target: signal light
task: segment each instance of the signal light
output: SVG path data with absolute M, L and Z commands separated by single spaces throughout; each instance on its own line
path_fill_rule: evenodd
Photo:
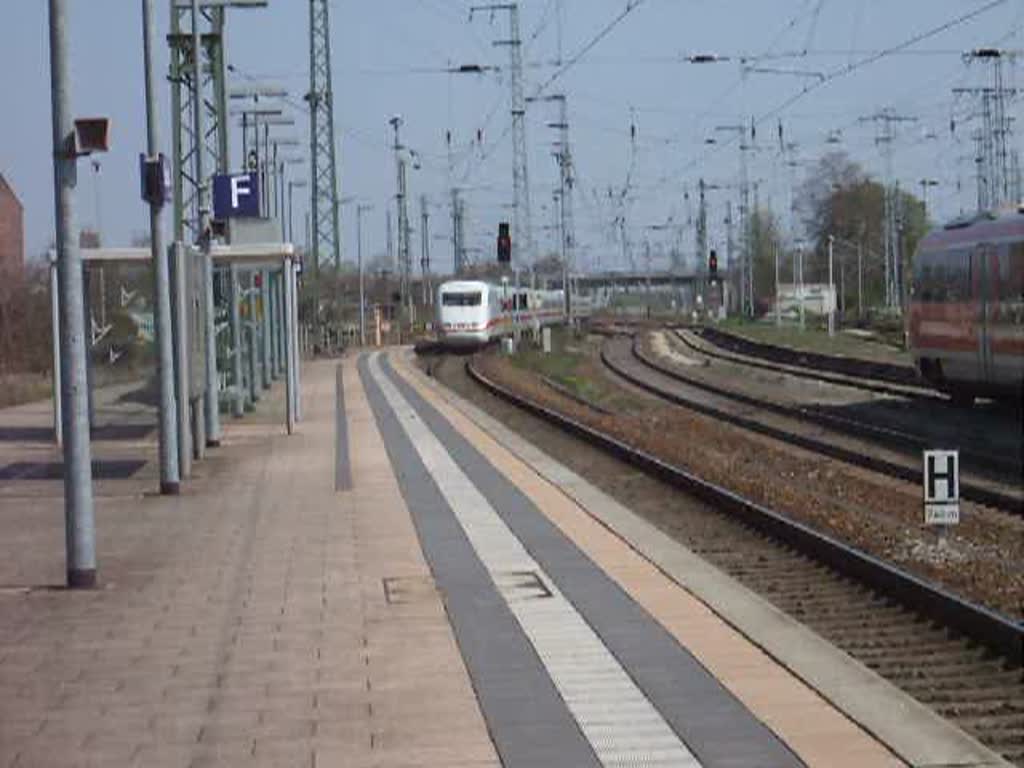
M 501 264 L 509 264 L 511 261 L 511 238 L 509 232 L 509 222 L 500 222 L 499 225 L 497 241 L 497 261 Z
M 708 262 L 708 271 L 711 278 L 713 279 L 717 277 L 718 263 L 717 255 L 715 251 L 711 249 Z

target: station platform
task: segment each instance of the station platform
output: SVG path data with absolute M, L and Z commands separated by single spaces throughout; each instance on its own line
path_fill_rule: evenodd
M 750 618 L 765 606 L 599 491 L 421 373 L 403 349 L 306 364 L 303 376 L 304 419 L 290 438 L 280 426 L 283 393 L 273 390 L 246 421 L 226 422 L 223 446 L 195 466 L 195 475 L 176 499 L 153 495 L 152 444 L 98 444 L 100 459 L 133 456 L 146 465 L 136 473 L 96 481 L 100 589 L 76 593 L 45 587 L 62 570 L 60 481 L 0 476 L 0 593 L 0 767 L 57 766 L 449 766 L 661 766 L 741 768 L 995 765 L 971 739 L 811 641 L 799 649 L 831 682 L 824 693 L 805 666 L 800 670 L 706 597 L 718 594 Z M 21 426 L 0 447 L 0 460 L 11 463 L 43 411 L 29 406 L 0 416 Z M 692 570 L 688 580 L 665 563 Z M 774 637 L 787 637 L 775 615 Z

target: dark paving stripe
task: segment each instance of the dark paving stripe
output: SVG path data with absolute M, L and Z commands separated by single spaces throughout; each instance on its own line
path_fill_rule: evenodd
M 510 609 L 477 556 L 469 540 L 370 373 L 365 355 L 359 362 L 360 375 L 402 493 L 413 518 L 423 550 L 444 603 L 491 735 L 505 768 L 568 766 L 599 766 L 598 761 Z
M 63 462 L 16 462 L 0 468 L 0 480 L 58 480 L 63 478 Z M 145 466 L 146 462 L 141 460 L 93 460 L 92 465 L 92 475 L 95 480 L 115 479 L 119 480 L 128 479 L 132 477 Z
M 494 468 L 461 434 L 406 381 L 397 374 L 385 358 L 383 366 L 387 375 L 449 452 L 454 461 L 472 481 L 538 563 L 599 636 L 618 661 L 695 756 L 705 767 L 754 768 L 794 768 L 804 763 L 709 673 L 700 662 L 552 524 L 515 485 Z
M 342 365 L 338 364 L 336 371 L 336 451 L 335 474 L 335 491 L 343 491 L 352 489 L 352 480 L 344 392 L 343 372 Z
M 53 427 L 38 427 L 28 426 L 24 427 L 10 426 L 0 426 L 0 442 L 32 442 L 51 443 L 56 439 Z
M 127 441 L 144 439 L 157 430 L 157 426 L 153 424 L 105 424 L 91 428 L 91 438 L 95 440 L 106 440 L 113 441 L 122 440 Z

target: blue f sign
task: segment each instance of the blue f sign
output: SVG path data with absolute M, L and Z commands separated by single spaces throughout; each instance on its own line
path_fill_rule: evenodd
M 258 175 L 254 173 L 244 174 L 219 174 L 214 177 L 214 218 L 221 221 L 232 218 L 256 217 L 260 215 L 260 201 Z

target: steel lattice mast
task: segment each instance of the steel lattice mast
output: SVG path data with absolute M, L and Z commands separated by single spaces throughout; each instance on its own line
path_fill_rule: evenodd
M 323 259 L 332 260 L 336 270 L 340 264 L 340 235 L 337 172 L 334 133 L 334 119 L 330 45 L 329 0 L 310 0 L 310 88 L 306 98 L 310 105 L 311 219 L 311 241 L 309 245 L 312 253 L 311 267 L 314 297 L 313 325 L 317 327 L 319 318 L 319 280 L 320 264 Z
M 510 39 L 495 41 L 494 46 L 509 46 L 511 75 L 510 79 L 513 152 L 513 179 L 514 213 L 512 245 L 512 262 L 517 267 L 528 267 L 532 275 L 534 266 L 534 251 L 532 237 L 526 130 L 526 105 L 523 82 L 522 41 L 520 35 L 520 24 L 518 3 L 497 3 L 471 7 L 470 14 L 481 11 L 509 11 Z

